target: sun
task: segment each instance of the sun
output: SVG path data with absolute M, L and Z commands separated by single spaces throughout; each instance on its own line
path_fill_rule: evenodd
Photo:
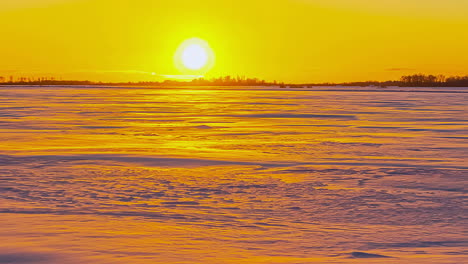
M 214 53 L 210 46 L 206 41 L 199 38 L 192 38 L 186 40 L 180 45 L 175 54 L 174 59 L 175 64 L 180 71 L 186 73 L 195 73 L 200 74 L 205 73 L 213 67 L 215 58 Z
M 182 61 L 185 67 L 192 70 L 198 70 L 205 66 L 208 60 L 208 55 L 205 49 L 201 46 L 197 44 L 191 44 L 184 49 L 182 55 Z

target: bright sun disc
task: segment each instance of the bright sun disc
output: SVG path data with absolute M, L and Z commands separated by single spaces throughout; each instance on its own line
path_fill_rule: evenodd
M 214 53 L 207 42 L 201 39 L 197 38 L 192 38 L 184 41 L 178 48 L 174 58 L 177 68 L 182 72 L 189 74 L 202 74 L 207 72 L 213 67 L 214 63 Z
M 197 70 L 205 66 L 208 60 L 208 56 L 207 53 L 204 48 L 199 45 L 195 44 L 191 44 L 185 48 L 182 54 L 182 61 L 185 67 L 186 67 L 193 70 Z

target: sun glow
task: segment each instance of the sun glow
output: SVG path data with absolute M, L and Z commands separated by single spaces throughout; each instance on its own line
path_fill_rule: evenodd
M 181 44 L 177 50 L 174 58 L 176 66 L 181 72 L 188 73 L 205 73 L 213 67 L 214 63 L 214 53 L 213 51 L 206 41 L 198 38 L 193 38 L 185 41 Z

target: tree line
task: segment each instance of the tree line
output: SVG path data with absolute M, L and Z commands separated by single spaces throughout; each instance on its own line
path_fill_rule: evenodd
M 443 75 L 436 75 L 438 76 L 432 75 L 416 74 L 414 75 L 402 76 L 400 80 L 402 84 L 408 86 L 412 86 L 416 87 L 421 86 L 440 86 L 449 87 L 468 86 L 468 76 L 459 76 L 447 77 Z
M 393 86 L 402 87 L 468 87 L 468 76 L 455 76 L 447 77 L 443 75 L 435 75 L 415 74 L 413 75 L 402 76 L 399 80 L 383 81 L 370 81 L 356 82 L 334 83 L 325 83 L 307 84 L 303 84 L 303 86 L 372 86 L 389 87 Z
M 468 76 L 457 76 L 447 77 L 443 75 L 435 75 L 415 74 L 413 75 L 402 76 L 399 80 L 387 81 L 372 81 L 356 82 L 334 83 L 317 83 L 295 84 L 290 84 L 274 81 L 270 82 L 256 78 L 247 78 L 244 76 L 225 76 L 211 79 L 199 78 L 190 81 L 168 80 L 157 82 L 152 81 L 140 82 L 99 82 L 72 80 L 56 80 L 52 78 L 40 78 L 36 79 L 24 78 L 13 79 L 13 77 L 7 78 L 0 76 L 0 84 L 3 85 L 101 85 L 138 86 L 268 86 L 291 87 L 331 86 L 368 86 L 389 87 L 393 86 L 406 87 L 468 87 Z

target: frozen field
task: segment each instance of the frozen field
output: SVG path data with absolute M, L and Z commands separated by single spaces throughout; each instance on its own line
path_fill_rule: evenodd
M 0 264 L 95 264 L 202 263 L 217 264 L 266 263 L 468 263 L 467 213 L 468 157 L 468 88 L 395 88 L 391 89 L 361 88 L 349 91 L 314 89 L 234 88 L 179 88 L 31 87 L 0 87 Z

